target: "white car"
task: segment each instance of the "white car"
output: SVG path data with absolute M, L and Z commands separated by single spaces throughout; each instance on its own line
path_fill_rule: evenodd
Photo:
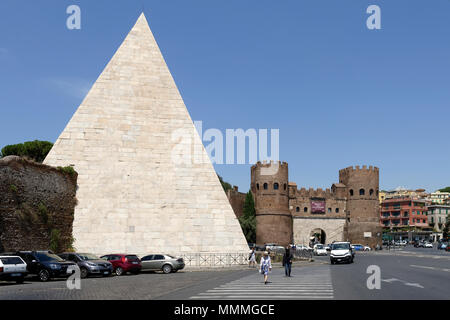
M 297 246 L 296 244 L 296 250 L 300 251 L 304 250 L 309 251 L 313 251 L 313 249 L 311 247 L 303 245 L 298 244 Z
M 331 264 L 334 264 L 338 262 L 342 262 L 353 263 L 354 257 L 354 252 L 349 242 L 334 242 L 331 247 L 330 258 Z
M 424 248 L 433 248 L 433 244 L 431 243 L 425 243 L 424 246 Z
M 314 246 L 313 253 L 318 256 L 321 255 L 327 255 L 327 251 L 323 245 L 324 244 L 317 244 L 315 245 Z
M 21 257 L 17 256 L 0 256 L 0 281 L 14 281 L 17 283 L 23 283 L 25 278 L 28 273 L 27 269 L 27 265 Z

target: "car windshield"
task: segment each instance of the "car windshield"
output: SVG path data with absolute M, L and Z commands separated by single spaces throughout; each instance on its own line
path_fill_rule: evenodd
M 319 249 L 323 249 L 323 245 L 316 245 L 316 248 Z
M 42 252 L 37 252 L 36 255 L 39 261 L 43 262 L 50 261 L 64 261 L 63 259 L 56 255 L 55 254 Z
M 333 250 L 348 250 L 349 248 L 349 244 L 345 243 L 342 243 L 338 244 L 333 244 L 332 247 Z
M 81 253 L 83 254 L 78 254 L 79 258 L 84 261 L 91 260 L 97 260 L 100 258 L 96 256 L 95 255 L 86 253 Z

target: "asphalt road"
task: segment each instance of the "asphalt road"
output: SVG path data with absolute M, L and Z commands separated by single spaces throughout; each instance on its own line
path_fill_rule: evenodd
M 105 278 L 91 278 L 82 280 L 80 290 L 67 290 L 65 279 L 42 283 L 36 280 L 28 280 L 23 284 L 19 285 L 0 282 L 0 300 L 13 299 L 43 299 L 47 300 L 60 299 L 166 299 L 187 300 L 224 299 L 254 300 L 271 299 L 320 299 L 324 300 L 343 299 L 446 299 L 450 299 L 450 253 L 434 249 L 414 248 L 404 248 L 403 250 L 374 252 L 357 252 L 354 264 L 329 264 L 329 257 L 316 257 L 313 263 L 303 262 L 292 268 L 292 278 L 285 277 L 281 266 L 274 267 L 269 277 L 269 283 L 264 285 L 262 276 L 254 269 L 191 272 L 185 271 L 167 275 L 160 273 L 147 273 Z M 369 266 L 378 266 L 380 271 L 380 289 L 368 289 L 367 280 L 371 274 L 366 273 Z

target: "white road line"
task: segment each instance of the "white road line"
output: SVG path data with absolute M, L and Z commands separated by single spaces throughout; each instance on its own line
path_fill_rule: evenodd
M 450 269 L 444 268 L 440 268 L 428 266 L 412 265 L 409 266 L 411 267 L 420 268 L 434 270 L 448 272 L 450 272 Z

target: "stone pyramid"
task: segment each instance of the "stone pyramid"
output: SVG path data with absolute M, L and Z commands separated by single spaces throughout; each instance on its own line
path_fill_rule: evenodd
M 183 101 L 145 18 L 143 13 L 93 86 L 69 122 L 45 160 L 46 164 L 56 166 L 73 165 L 78 174 L 77 204 L 73 226 L 74 246 L 77 251 L 98 254 L 126 252 L 141 255 L 160 252 L 174 255 L 196 253 L 248 253 L 247 242 L 210 161 Z

